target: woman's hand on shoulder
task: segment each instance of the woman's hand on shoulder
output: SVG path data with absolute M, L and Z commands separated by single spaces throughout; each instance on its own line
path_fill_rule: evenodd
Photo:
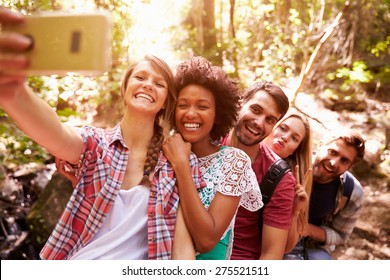
M 189 164 L 189 160 L 191 152 L 191 144 L 184 141 L 182 137 L 179 133 L 170 133 L 170 134 L 164 141 L 162 146 L 164 154 L 175 169 L 175 166 L 181 166 L 184 164 Z

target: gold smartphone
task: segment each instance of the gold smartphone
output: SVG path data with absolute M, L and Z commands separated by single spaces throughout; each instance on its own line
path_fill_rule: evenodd
M 4 25 L 3 30 L 20 33 L 32 38 L 33 42 L 32 48 L 28 52 L 30 59 L 30 66 L 27 70 L 27 75 L 50 75 L 54 74 L 65 75 L 70 72 L 73 72 L 85 75 L 92 76 L 108 71 L 111 65 L 111 27 L 111 19 L 108 12 L 102 11 L 76 14 L 63 12 L 50 12 L 37 15 L 27 15 L 25 23 L 18 25 Z

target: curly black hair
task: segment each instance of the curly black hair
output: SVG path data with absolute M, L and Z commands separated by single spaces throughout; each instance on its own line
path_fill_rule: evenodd
M 177 95 L 186 86 L 195 84 L 203 87 L 211 91 L 215 99 L 216 109 L 216 115 L 215 120 L 216 120 L 210 133 L 210 138 L 214 141 L 218 141 L 227 134 L 236 122 L 239 108 L 240 91 L 238 83 L 228 76 L 226 72 L 221 67 L 212 65 L 212 63 L 205 58 L 200 56 L 194 56 L 178 65 L 175 77 L 175 84 Z

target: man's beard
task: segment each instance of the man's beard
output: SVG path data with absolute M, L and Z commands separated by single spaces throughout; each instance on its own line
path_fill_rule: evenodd
M 313 181 L 314 181 L 321 184 L 325 184 L 331 182 L 340 176 L 341 174 L 334 173 L 334 174 L 329 173 L 324 167 L 324 161 L 320 161 L 318 162 L 314 162 L 313 167 Z
M 245 123 L 241 121 L 240 123 L 239 121 L 235 127 L 235 133 L 238 140 L 240 144 L 247 146 L 252 146 L 257 144 L 264 140 L 266 137 L 267 136 L 263 133 L 265 132 L 261 130 L 258 136 L 253 135 L 253 137 L 248 137 L 243 134 L 245 133 L 242 133 L 241 128 L 245 129 L 245 130 L 249 132 L 246 133 L 250 133 L 247 128 L 245 128 Z

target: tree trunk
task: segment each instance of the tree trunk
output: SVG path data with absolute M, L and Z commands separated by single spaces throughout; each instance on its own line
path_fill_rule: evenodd
M 235 39 L 236 38 L 234 22 L 234 14 L 235 4 L 235 0 L 230 0 L 230 14 L 229 29 L 229 33 L 231 37 L 231 38 Z
M 204 0 L 203 3 L 203 18 L 202 18 L 204 30 L 204 41 L 205 51 L 209 50 L 215 46 L 216 46 L 216 42 L 215 21 L 215 1 L 213 0 Z
M 289 17 L 291 6 L 291 0 L 287 0 L 283 1 L 280 1 L 279 5 L 279 21 L 284 27 L 284 31 L 287 32 L 288 32 L 289 22 Z
M 235 0 L 230 0 L 230 7 L 229 34 L 228 32 L 229 36 L 231 42 L 233 42 L 234 47 L 231 54 L 231 59 L 234 66 L 234 72 L 230 73 L 230 76 L 239 80 L 239 64 L 237 56 L 236 34 L 235 32 L 234 21 L 235 4 Z
M 203 1 L 201 0 L 192 0 L 192 7 L 191 11 L 190 11 L 193 22 L 194 27 L 196 31 L 196 39 L 200 48 L 201 52 L 203 52 L 205 47 L 204 34 L 203 17 L 202 19 L 203 9 Z
M 295 103 L 296 99 L 306 80 L 312 69 L 314 62 L 318 55 L 324 44 L 333 32 L 339 23 L 342 17 L 348 8 L 350 4 L 349 1 L 347 1 L 342 11 L 340 11 L 330 26 L 327 27 L 327 30 L 324 30 L 324 34 L 321 38 L 319 42 L 311 55 L 308 61 L 304 63 L 301 71 L 299 80 L 298 85 L 294 92 L 293 97 L 291 103 L 295 108 Z
M 215 0 L 203 0 L 203 11 L 202 15 L 203 29 L 203 35 L 204 47 L 203 52 L 207 58 L 215 64 L 220 65 L 222 64 L 222 53 L 217 54 L 217 34 L 215 26 Z

